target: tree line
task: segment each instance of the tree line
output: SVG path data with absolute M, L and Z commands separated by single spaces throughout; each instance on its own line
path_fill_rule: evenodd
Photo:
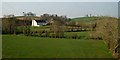
M 95 31 L 90 32 L 90 37 L 94 38 L 98 38 L 103 39 L 109 50 L 112 51 L 114 57 L 119 57 L 120 59 L 120 41 L 118 33 L 119 35 L 119 29 L 117 28 L 119 28 L 118 24 L 119 26 L 118 20 L 119 22 L 119 19 L 111 17 L 98 17 L 98 20 L 96 21 L 97 25 L 96 26 Z

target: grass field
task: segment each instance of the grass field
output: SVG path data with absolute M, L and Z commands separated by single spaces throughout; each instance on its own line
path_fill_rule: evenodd
M 3 35 L 2 37 L 3 39 L 2 38 L 3 51 L 2 49 L 3 53 L 3 58 L 112 58 L 112 53 L 110 52 L 109 51 L 106 47 L 106 46 L 102 40 L 88 40 L 72 39 L 59 38 L 55 38 L 39 37 L 23 36 L 17 35 L 19 36 L 13 35 Z
M 72 21 L 83 21 L 88 22 L 96 20 L 96 18 L 94 17 L 80 17 L 76 18 L 73 18 Z

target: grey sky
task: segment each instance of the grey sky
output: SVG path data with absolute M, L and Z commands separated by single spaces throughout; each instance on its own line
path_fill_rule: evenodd
M 4 2 L 118 2 L 120 0 L 1 0 Z
M 116 17 L 118 16 L 118 3 L 116 2 L 3 2 L 2 5 L 2 12 L 3 16 L 5 14 L 12 14 L 19 15 L 23 15 L 22 12 L 28 12 L 30 11 L 36 13 L 38 15 L 40 15 L 46 13 L 51 14 L 66 15 L 68 17 L 73 17 L 71 18 L 76 17 L 85 16 L 86 14 L 99 15 L 111 16 Z

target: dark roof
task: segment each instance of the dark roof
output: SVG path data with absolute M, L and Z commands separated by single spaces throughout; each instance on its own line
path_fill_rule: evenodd
M 36 20 L 36 22 L 46 22 L 46 20 Z

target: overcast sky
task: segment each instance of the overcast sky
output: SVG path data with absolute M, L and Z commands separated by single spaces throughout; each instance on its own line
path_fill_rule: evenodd
M 4 2 L 116 2 L 120 1 L 120 0 L 1 0 Z
M 37 14 L 38 15 L 40 15 L 46 13 L 51 14 L 66 15 L 68 17 L 72 18 L 76 17 L 85 16 L 86 14 L 99 15 L 110 16 L 117 17 L 118 15 L 118 3 L 116 2 L 3 2 L 2 5 L 2 14 L 4 15 L 8 14 L 23 15 L 22 12 L 33 12 Z

